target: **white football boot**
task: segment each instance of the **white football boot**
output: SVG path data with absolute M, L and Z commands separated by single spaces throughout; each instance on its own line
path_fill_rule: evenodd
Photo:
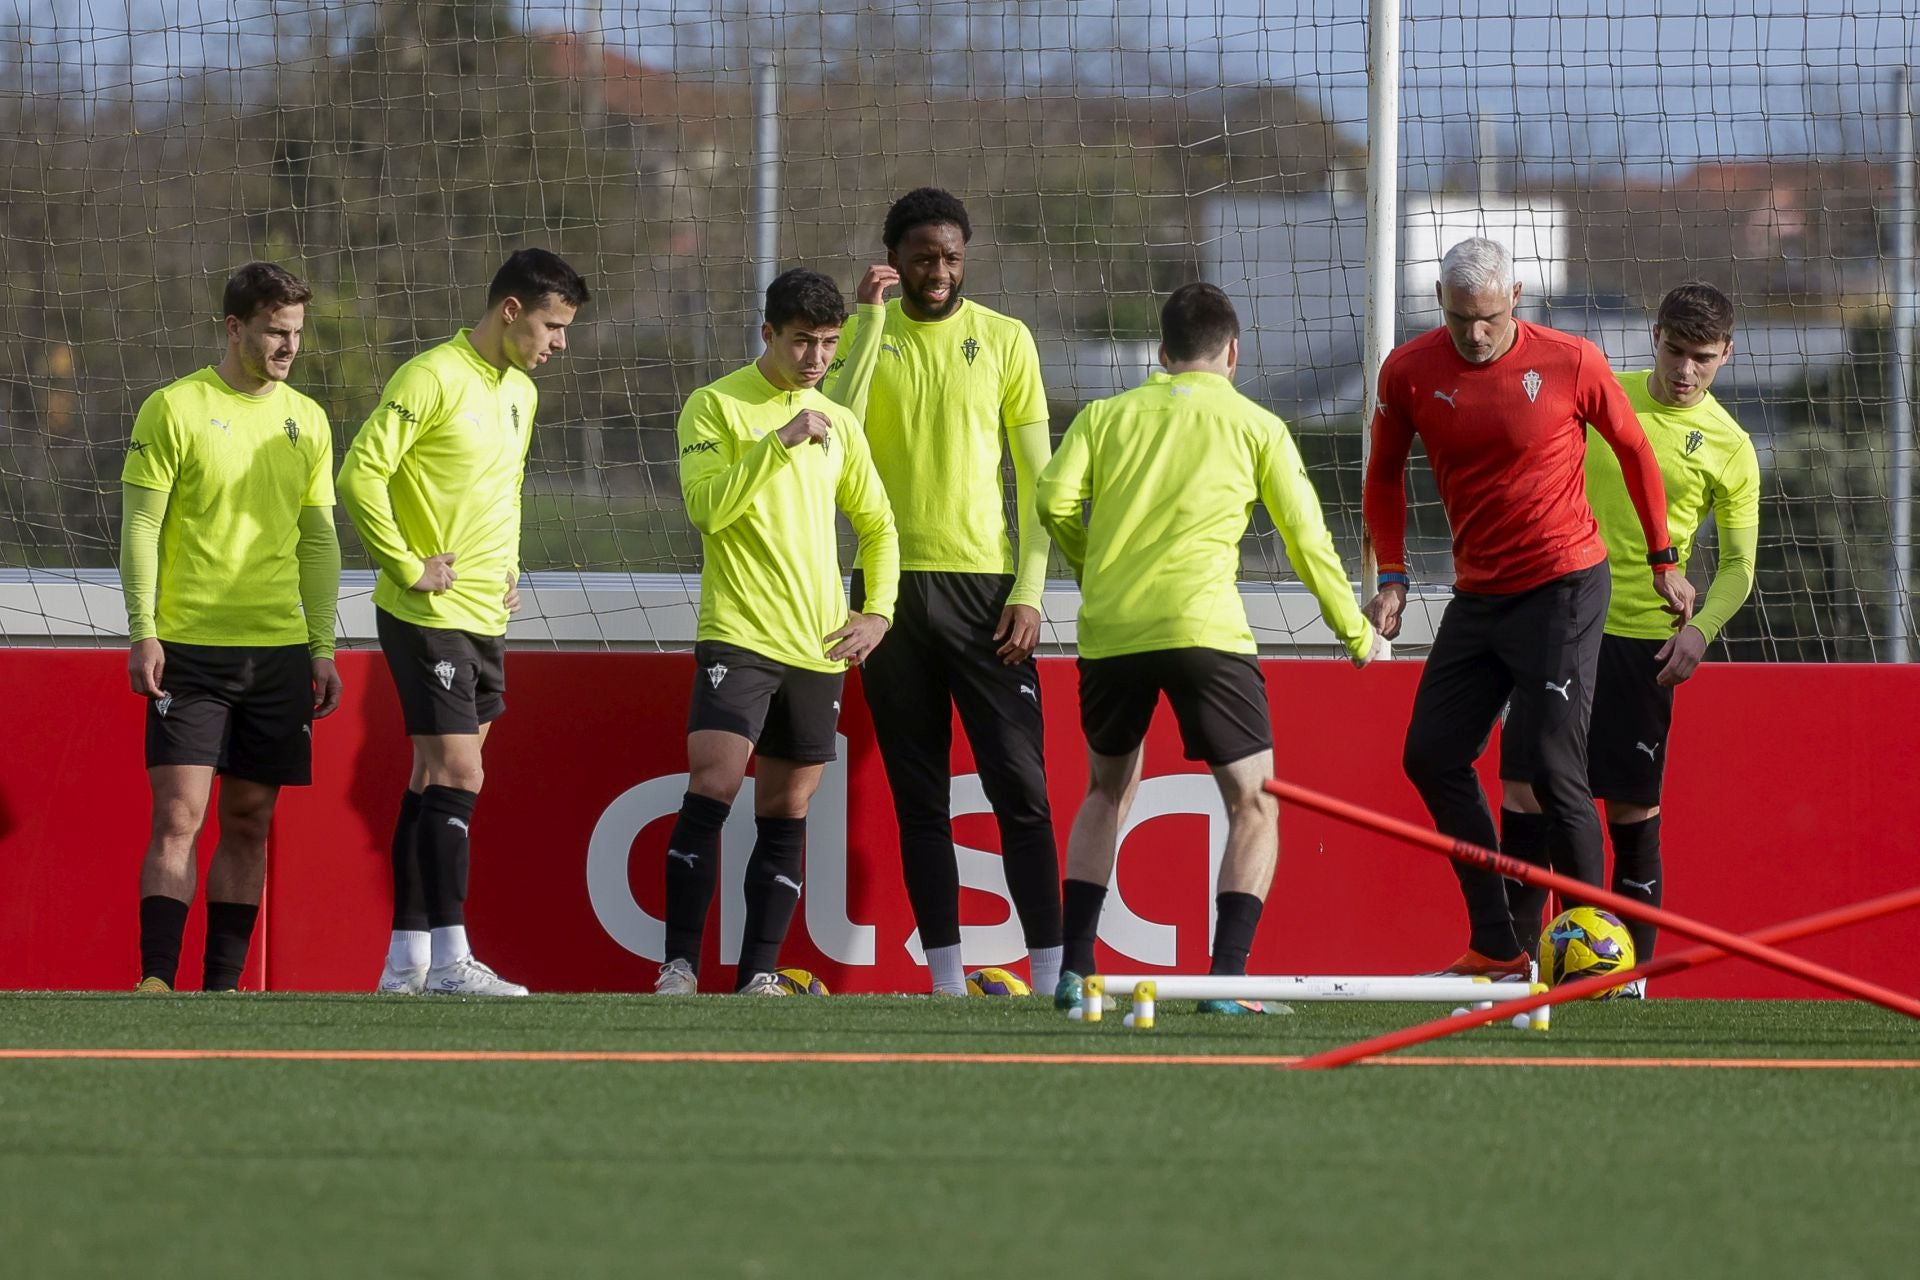
M 429 968 L 425 965 L 395 969 L 389 960 L 383 967 L 376 993 L 417 996 L 424 992 Z
M 697 976 L 685 959 L 674 959 L 660 967 L 654 986 L 654 994 L 666 996 L 692 995 L 698 993 Z
M 528 988 L 502 979 L 490 968 L 470 955 L 445 965 L 433 967 L 428 971 L 424 990 L 426 994 L 462 996 L 528 996 Z
M 786 996 L 791 994 L 781 982 L 775 973 L 761 972 L 753 975 L 737 994 L 745 996 Z

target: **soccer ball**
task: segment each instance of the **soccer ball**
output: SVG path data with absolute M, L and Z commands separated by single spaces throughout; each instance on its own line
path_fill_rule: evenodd
M 1549 986 L 1630 969 L 1636 964 L 1632 936 L 1616 916 L 1593 907 L 1581 906 L 1569 909 L 1553 919 L 1543 935 L 1539 958 L 1541 979 Z M 1597 993 L 1592 999 L 1614 999 L 1623 988 L 1615 987 Z
M 826 984 L 808 970 L 790 967 L 777 970 L 775 976 L 781 986 L 786 989 L 787 994 L 797 996 L 827 996 L 830 992 Z
M 966 975 L 967 992 L 971 996 L 1026 996 L 1031 994 L 1031 989 L 1027 983 L 1014 974 L 1002 968 L 992 967 L 974 971 Z

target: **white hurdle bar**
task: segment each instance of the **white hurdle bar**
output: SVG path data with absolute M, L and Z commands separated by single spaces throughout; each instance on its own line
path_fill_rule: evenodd
M 1083 1022 L 1099 1022 L 1111 993 L 1127 993 L 1134 1008 L 1129 1024 L 1141 1030 L 1153 1027 L 1156 999 L 1279 1000 L 1289 1002 L 1402 1002 L 1447 1003 L 1482 1009 L 1500 1002 L 1521 1000 L 1548 989 L 1538 982 L 1495 982 L 1485 977 L 1453 976 L 1331 976 L 1289 975 L 1236 976 L 1095 974 L 1084 979 L 1079 1014 Z M 1550 1005 L 1525 1015 L 1532 1030 L 1550 1029 Z

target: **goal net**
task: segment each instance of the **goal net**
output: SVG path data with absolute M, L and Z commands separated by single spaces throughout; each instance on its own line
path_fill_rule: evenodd
M 217 297 L 226 274 L 252 257 L 282 262 L 317 289 L 293 382 L 330 409 L 342 449 L 397 364 L 476 317 L 490 273 L 514 247 L 544 244 L 584 268 L 596 293 L 568 353 L 546 370 L 524 509 L 534 614 L 516 625 L 516 641 L 679 647 L 689 642 L 700 546 L 680 507 L 673 423 L 687 394 L 754 354 L 756 64 L 767 53 L 778 77 L 778 263 L 822 268 L 848 288 L 874 260 L 887 204 L 911 186 L 941 184 L 967 200 L 975 222 L 966 292 L 1029 323 L 1038 339 L 1057 432 L 1086 401 L 1136 384 L 1153 365 L 1158 300 L 1182 281 L 1214 279 L 1236 299 L 1247 327 L 1242 387 L 1293 425 L 1352 575 L 1359 578 L 1367 30 L 1361 6 L 1318 0 L 817 2 L 801 12 L 737 0 L 310 0 L 191 0 L 178 6 L 24 6 L 0 32 L 0 265 L 0 631 L 11 644 L 114 636 L 119 469 L 134 409 L 154 387 L 218 358 Z M 1438 323 L 1431 290 L 1440 251 L 1481 231 L 1516 249 L 1531 317 L 1593 337 L 1620 369 L 1647 364 L 1651 305 L 1683 278 L 1714 280 L 1741 306 L 1737 353 L 1718 390 L 1760 445 L 1766 481 L 1758 593 L 1724 634 L 1731 657 L 1800 660 L 1884 659 L 1909 626 L 1893 542 L 1897 138 L 1916 25 L 1898 0 L 1857 0 L 1841 18 L 1792 17 L 1747 0 L 1729 17 L 1617 17 L 1617 6 L 1576 5 L 1539 19 L 1473 0 L 1447 0 L 1403 22 L 1399 335 Z M 1245 542 L 1244 585 L 1264 646 L 1279 654 L 1317 651 L 1324 640 L 1262 512 Z M 1445 521 L 1418 455 L 1412 468 L 1415 637 L 1435 620 L 1450 574 Z M 349 633 L 366 634 L 367 563 L 345 523 Z M 1069 622 L 1072 584 L 1059 582 L 1048 612 Z M 1712 571 L 1710 532 L 1694 571 Z

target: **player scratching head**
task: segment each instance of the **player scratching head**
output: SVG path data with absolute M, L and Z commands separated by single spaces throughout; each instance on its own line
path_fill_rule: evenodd
M 795 268 L 781 274 L 770 284 L 766 294 L 762 336 L 767 348 L 757 363 L 763 377 L 782 392 L 815 388 L 831 366 L 848 312 L 838 286 L 830 278 L 810 270 Z
M 1481 237 L 1473 237 L 1454 245 L 1444 256 L 1436 292 L 1450 338 L 1460 357 L 1474 364 L 1487 364 L 1497 359 L 1512 347 L 1518 330 L 1514 311 L 1521 293 L 1521 285 L 1515 281 L 1511 256 L 1503 244 Z
M 925 187 L 914 190 L 897 200 L 889 210 L 883 228 L 883 241 L 888 251 L 888 264 L 899 273 L 902 292 L 902 308 L 909 319 L 923 323 L 946 319 L 959 307 L 963 289 L 966 246 L 971 237 L 971 224 L 963 202 L 941 188 Z
M 228 348 L 217 372 L 233 389 L 252 395 L 263 395 L 273 384 L 287 380 L 300 347 L 304 323 L 304 306 L 313 297 L 311 288 L 283 268 L 266 262 L 252 262 L 237 270 L 227 283 L 222 297 Z
M 1730 300 L 1716 287 L 1701 281 L 1690 281 L 1673 288 L 1660 303 L 1654 327 L 1655 365 L 1648 389 L 1656 401 L 1671 407 L 1690 408 L 1704 399 L 1718 373 L 1733 353 L 1734 308 Z
M 1212 372 L 1231 379 L 1238 366 L 1240 325 L 1235 308 L 1223 291 L 1213 284 L 1198 282 L 1179 287 L 1168 299 L 1161 311 L 1162 339 L 1158 354 L 1160 364 L 1171 373 Z
M 495 275 L 487 293 L 487 313 L 468 336 L 477 354 L 497 369 L 515 368 L 529 374 L 567 346 L 566 330 L 591 296 L 583 276 L 557 255 L 544 249 L 523 249 L 512 254 Z

